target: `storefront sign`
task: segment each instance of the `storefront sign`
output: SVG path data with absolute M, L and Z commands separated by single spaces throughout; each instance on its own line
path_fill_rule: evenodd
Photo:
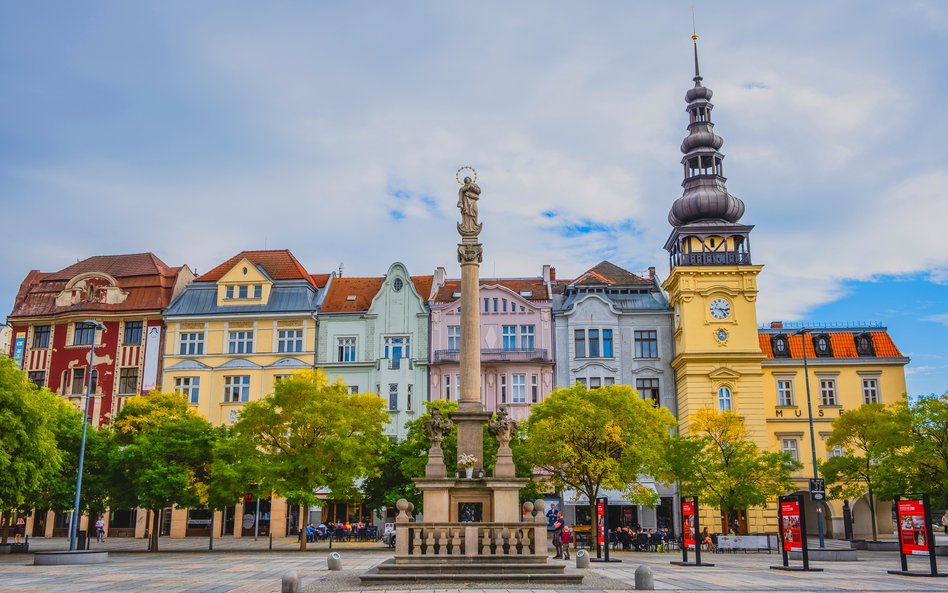
M 799 500 L 782 500 L 780 504 L 782 521 L 781 530 L 784 551 L 803 551 L 803 540 L 804 536 L 801 529 L 801 520 L 800 516 L 801 512 Z
M 902 554 L 928 556 L 930 552 L 927 537 L 925 505 L 923 500 L 915 499 L 898 500 L 897 508 L 899 531 L 899 538 Z
M 13 359 L 17 368 L 22 368 L 22 363 L 25 350 L 26 334 L 25 332 L 17 332 L 15 336 L 13 355 Z
M 695 503 L 692 501 L 682 501 L 682 508 L 683 537 L 685 549 L 694 550 L 696 545 L 695 538 Z

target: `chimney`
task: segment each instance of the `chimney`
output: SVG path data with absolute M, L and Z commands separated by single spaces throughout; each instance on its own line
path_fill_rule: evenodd
M 433 286 L 434 284 L 434 290 L 441 287 L 445 283 L 446 277 L 446 271 L 445 267 L 437 267 L 434 273 Z
M 551 280 L 551 271 L 552 269 L 550 265 L 543 264 L 542 269 L 542 274 L 544 283 L 549 283 Z
M 770 328 L 773 329 L 783 329 L 783 322 L 781 321 L 772 321 L 770 324 Z
M 653 265 L 648 268 L 649 279 L 650 278 L 654 279 L 656 273 L 656 269 Z

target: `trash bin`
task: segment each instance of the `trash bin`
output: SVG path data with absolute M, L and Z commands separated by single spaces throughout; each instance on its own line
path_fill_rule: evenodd
M 84 550 L 88 549 L 87 532 L 80 530 L 77 535 L 77 543 L 76 550 Z

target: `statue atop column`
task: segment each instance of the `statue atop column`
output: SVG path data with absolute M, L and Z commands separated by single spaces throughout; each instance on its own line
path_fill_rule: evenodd
M 431 418 L 421 424 L 426 435 L 432 443 L 432 448 L 436 447 L 440 450 L 443 439 L 450 431 L 453 425 L 451 420 L 442 417 L 440 409 L 434 407 L 431 412 Z
M 509 417 L 506 407 L 501 407 L 494 417 L 488 421 L 488 430 L 496 439 L 500 448 L 508 448 L 513 435 L 516 431 L 518 426 L 517 422 Z
M 467 176 L 463 178 L 463 183 L 458 192 L 459 196 L 457 206 L 460 210 L 461 214 L 461 221 L 457 226 L 458 231 L 461 236 L 474 238 L 478 236 L 482 228 L 482 224 L 478 222 L 478 207 L 477 203 L 480 197 L 481 189 L 471 177 Z

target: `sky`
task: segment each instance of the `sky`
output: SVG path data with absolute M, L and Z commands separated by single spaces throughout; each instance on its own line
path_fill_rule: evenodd
M 715 131 L 723 137 L 728 190 L 745 201 L 754 261 L 762 265 L 758 321 L 883 322 L 911 363 L 907 369 L 908 390 L 914 395 L 948 391 L 948 167 L 944 142 L 948 135 L 948 4 L 936 1 L 787 3 L 711 1 L 595 2 L 89 2 L 4 2 L 0 6 L 0 205 L 6 244 L 0 255 L 0 308 L 9 312 L 19 284 L 31 268 L 52 272 L 91 255 L 152 251 L 168 264 L 206 271 L 243 249 L 289 248 L 313 274 L 340 269 L 348 276 L 382 276 L 394 260 L 404 262 L 412 274 L 429 274 L 440 265 L 456 276 L 456 169 L 465 164 L 477 169 L 485 255 L 482 276 L 538 276 L 544 263 L 554 265 L 560 278 L 575 277 L 605 258 L 634 272 L 654 266 L 667 277 L 668 209 L 681 192 L 680 143 L 686 132 L 684 93 L 693 83 L 692 10 L 694 6 L 704 84 L 713 90 Z

